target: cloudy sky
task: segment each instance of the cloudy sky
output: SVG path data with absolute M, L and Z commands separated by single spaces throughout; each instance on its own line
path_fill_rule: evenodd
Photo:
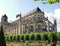
M 41 1 L 37 2 L 35 2 L 32 0 L 0 0 L 0 19 L 1 21 L 1 16 L 5 14 L 8 16 L 8 21 L 13 21 L 17 19 L 16 16 L 18 14 L 21 12 L 21 14 L 24 14 L 33 9 L 37 7 L 38 7 L 43 11 L 45 12 L 45 16 L 48 16 L 49 19 L 52 23 L 54 19 L 57 19 L 57 28 L 59 32 L 60 30 L 60 3 L 54 4 L 53 5 L 49 4 L 42 4 Z

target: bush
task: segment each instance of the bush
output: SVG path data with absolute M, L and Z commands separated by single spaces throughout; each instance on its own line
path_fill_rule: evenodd
M 57 34 L 56 36 L 57 33 L 56 32 L 52 32 L 51 35 L 52 42 L 57 42 Z
M 48 41 L 49 38 L 47 34 L 45 33 L 43 36 L 43 40 L 47 41 L 46 40 Z
M 9 42 L 9 35 L 7 35 L 7 40 L 5 41 Z
M 20 42 L 20 35 L 17 35 L 17 41 Z
M 27 41 L 25 40 L 29 40 L 29 35 L 27 34 L 24 35 L 24 40 Z
M 30 34 L 29 37 L 30 40 L 34 40 L 34 34 Z
M 43 37 L 44 33 L 40 33 L 41 39 L 42 41 L 43 39 Z
M 13 35 L 13 38 L 12 38 L 14 42 L 17 40 L 17 36 L 15 35 Z
M 23 40 L 24 42 L 24 35 L 21 35 L 20 40 Z
M 60 41 L 60 32 L 57 32 L 57 40 Z
M 27 34 L 21 35 L 23 34 L 17 35 L 5 35 L 5 40 L 8 42 L 12 41 L 10 42 L 17 41 L 19 42 L 21 40 L 26 40 L 24 41 L 29 40 L 46 40 L 44 41 L 48 40 L 49 44 L 52 38 L 52 42 L 57 42 L 57 40 L 60 41 L 60 32 L 55 33 L 57 32 L 44 32 L 46 33 L 42 32 L 42 33 L 38 33 L 32 34 L 33 33 L 29 34 Z
M 13 40 L 13 36 L 12 35 L 9 37 L 9 41 L 12 42 Z
M 39 33 L 34 34 L 35 38 L 34 36 L 35 40 L 41 40 L 41 37 Z

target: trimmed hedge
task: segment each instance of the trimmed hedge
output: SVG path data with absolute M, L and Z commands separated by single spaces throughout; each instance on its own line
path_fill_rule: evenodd
M 34 34 L 30 34 L 29 37 L 30 40 L 34 40 Z
M 17 35 L 16 39 L 19 43 L 20 41 L 20 35 Z
M 57 40 L 60 41 L 60 32 L 57 32 Z
M 27 41 L 25 40 L 29 40 L 29 35 L 27 34 L 24 35 L 24 40 Z
M 38 33 L 37 33 L 34 35 L 35 37 L 34 36 L 35 40 L 41 40 L 41 35 Z
M 5 40 L 8 42 L 15 42 L 13 41 L 20 42 L 22 39 L 22 41 L 33 40 L 40 40 L 44 41 L 42 40 L 46 41 L 46 39 L 49 43 L 52 38 L 54 40 L 52 42 L 60 41 L 60 32 L 43 32 L 41 33 L 36 33 L 32 34 L 34 33 L 29 34 L 25 34 L 21 35 L 23 34 L 19 35 L 5 35 Z
M 19 35 L 21 36 L 20 39 L 21 40 L 25 41 L 24 40 L 24 35 Z

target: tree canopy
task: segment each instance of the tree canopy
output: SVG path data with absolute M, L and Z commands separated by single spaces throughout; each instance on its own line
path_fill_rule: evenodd
M 32 0 L 35 1 L 40 1 L 44 4 L 52 4 L 59 3 L 60 1 L 60 0 Z

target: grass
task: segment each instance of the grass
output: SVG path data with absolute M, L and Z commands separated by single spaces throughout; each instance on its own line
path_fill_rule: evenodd
M 28 43 L 28 45 L 25 43 L 15 43 L 17 44 L 13 43 L 11 44 L 5 44 L 8 46 L 46 46 L 46 44 L 45 43 L 39 44 L 41 43 Z M 50 44 L 47 44 L 47 46 L 50 46 Z M 60 46 L 60 44 L 57 44 L 57 46 Z
M 5 44 L 8 46 L 41 46 L 41 44 L 39 43 L 27 43 L 29 44 L 25 43 L 21 43 L 17 44 L 19 43 L 15 44 L 13 43 L 11 44 Z

